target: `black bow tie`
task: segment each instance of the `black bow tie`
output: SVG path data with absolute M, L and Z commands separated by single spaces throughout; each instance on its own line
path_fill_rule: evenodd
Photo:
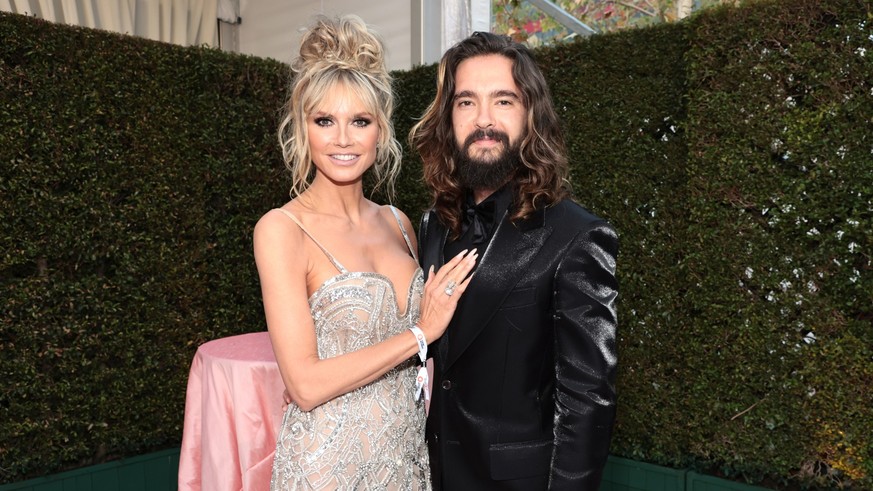
M 472 203 L 467 203 L 461 226 L 461 236 L 467 233 L 468 229 L 472 226 L 473 230 L 472 243 L 476 245 L 484 243 L 488 235 L 488 231 L 492 228 L 493 224 L 495 203 L 494 200 L 487 200 L 477 205 Z

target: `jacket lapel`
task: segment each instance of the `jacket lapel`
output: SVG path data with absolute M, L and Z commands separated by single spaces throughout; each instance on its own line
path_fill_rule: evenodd
M 480 260 L 473 278 L 465 293 L 455 314 L 455 329 L 451 332 L 443 370 L 448 369 L 469 346 L 489 322 L 506 297 L 510 293 L 539 251 L 552 231 L 551 227 L 545 225 L 545 210 L 537 210 L 532 216 L 516 225 L 512 224 L 505 214 Z M 476 288 L 480 284 L 490 285 L 488 289 Z M 500 293 L 488 294 L 496 291 Z
M 448 234 L 448 230 L 442 225 L 433 211 L 428 211 L 423 215 L 419 230 L 419 260 L 426 277 L 431 264 L 436 271 L 445 263 L 444 250 Z

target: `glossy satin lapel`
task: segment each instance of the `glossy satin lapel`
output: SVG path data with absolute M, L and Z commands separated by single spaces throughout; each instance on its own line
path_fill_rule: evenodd
M 552 231 L 551 227 L 544 226 L 542 213 L 538 212 L 532 217 L 516 226 L 504 217 L 497 229 L 491 242 L 479 261 L 475 275 L 464 295 L 464 301 L 455 314 L 460 320 L 459 328 L 451 333 L 448 350 L 443 370 L 447 370 L 467 348 L 487 324 L 505 298 L 517 283 L 539 251 Z M 501 294 L 496 295 L 486 295 L 476 288 L 476 284 L 484 282 L 493 285 L 499 285 Z
M 444 254 L 443 254 L 448 234 L 448 230 L 441 224 L 436 216 L 433 212 L 428 212 L 423 215 L 423 220 L 420 230 L 420 245 L 426 245 L 428 246 L 419 248 L 419 257 L 421 265 L 427 278 L 429 266 L 433 265 L 435 270 L 439 269 L 445 262 Z

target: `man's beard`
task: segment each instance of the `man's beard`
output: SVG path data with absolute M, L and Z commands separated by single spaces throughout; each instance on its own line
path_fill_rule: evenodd
M 479 129 L 468 135 L 461 148 L 454 146 L 454 157 L 458 170 L 460 182 L 466 189 L 475 190 L 479 189 L 486 190 L 496 190 L 506 182 L 520 164 L 520 145 L 510 146 L 508 135 L 500 131 Z M 494 158 L 481 159 L 470 156 L 469 151 L 471 145 L 477 140 L 486 136 L 497 140 L 502 143 L 502 152 Z

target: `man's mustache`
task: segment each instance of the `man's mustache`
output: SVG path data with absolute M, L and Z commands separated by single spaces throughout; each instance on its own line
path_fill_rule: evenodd
M 463 150 L 466 152 L 473 143 L 479 139 L 488 138 L 496 140 L 502 143 L 505 147 L 509 147 L 509 139 L 507 134 L 503 132 L 489 128 L 484 130 L 480 128 L 473 131 L 465 140 L 463 146 Z

